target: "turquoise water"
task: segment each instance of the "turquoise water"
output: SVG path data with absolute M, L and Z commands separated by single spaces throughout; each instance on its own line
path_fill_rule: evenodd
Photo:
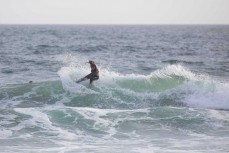
M 19 25 L 0 25 L 0 70 L 0 152 L 67 152 L 120 152 L 143 153 L 154 152 L 158 153 L 171 152 L 228 152 L 229 130 L 229 84 L 228 80 L 229 70 L 229 26 L 95 26 Z M 90 60 L 95 60 L 100 70 L 100 79 L 94 83 L 91 89 L 87 88 L 90 82 L 86 81 L 76 85 L 75 81 L 90 73 L 90 66 L 84 63 Z

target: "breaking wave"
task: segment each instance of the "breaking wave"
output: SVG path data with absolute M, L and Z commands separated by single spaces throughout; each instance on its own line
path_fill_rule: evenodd
M 60 80 L 32 83 L 9 85 L 1 88 L 0 98 L 2 107 L 39 107 L 52 104 L 76 107 L 86 107 L 105 108 L 132 109 L 151 108 L 155 106 L 171 106 L 221 109 L 229 109 L 229 84 L 215 81 L 209 77 L 191 72 L 191 71 L 180 65 L 170 65 L 155 71 L 148 75 L 134 74 L 123 74 L 110 71 L 106 69 L 101 69 L 100 77 L 99 81 L 95 81 L 91 89 L 88 88 L 88 81 L 85 81 L 80 84 L 76 84 L 74 81 L 88 74 L 88 69 L 82 66 L 74 67 L 76 66 L 63 67 L 57 72 L 60 77 Z

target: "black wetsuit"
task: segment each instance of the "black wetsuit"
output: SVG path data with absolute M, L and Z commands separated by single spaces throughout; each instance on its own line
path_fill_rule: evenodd
M 78 83 L 85 80 L 90 79 L 90 83 L 91 85 L 94 80 L 98 80 L 99 78 L 99 71 L 93 61 L 88 62 L 90 63 L 91 67 L 91 73 L 86 76 L 85 77 L 80 79 L 81 80 L 76 81 L 76 83 Z
M 99 78 L 99 72 L 96 66 L 97 65 L 92 65 L 96 68 L 95 69 L 90 71 L 92 72 L 86 76 L 85 77 L 85 78 L 90 79 L 90 85 L 94 80 L 98 80 Z

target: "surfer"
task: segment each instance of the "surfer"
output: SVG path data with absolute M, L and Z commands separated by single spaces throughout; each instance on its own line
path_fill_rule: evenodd
M 89 60 L 89 62 L 86 62 L 90 64 L 91 69 L 91 73 L 77 81 L 75 82 L 77 83 L 90 79 L 90 85 L 88 86 L 91 86 L 93 82 L 94 81 L 99 79 L 99 71 L 94 61 Z

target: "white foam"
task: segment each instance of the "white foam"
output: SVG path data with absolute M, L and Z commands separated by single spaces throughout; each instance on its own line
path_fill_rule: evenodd
M 197 76 L 189 70 L 181 65 L 169 65 L 161 69 L 155 71 L 151 73 L 151 77 L 157 77 L 159 78 L 170 77 L 171 75 L 182 76 L 188 79 L 196 80 L 197 78 Z
M 135 81 L 139 80 L 143 80 L 148 83 L 150 83 L 150 79 L 153 78 L 169 78 L 174 75 L 179 76 L 181 76 L 187 79 L 194 80 L 198 80 L 202 78 L 207 78 L 207 76 L 200 75 L 198 76 L 196 75 L 186 68 L 180 65 L 169 65 L 161 69 L 157 70 L 153 72 L 148 75 L 134 74 L 122 74 L 117 72 L 106 70 L 108 69 L 102 69 L 100 73 L 103 79 L 104 80 L 109 83 L 110 82 L 117 80 L 131 80 Z
M 209 115 L 213 118 L 220 120 L 229 121 L 229 116 L 228 112 L 215 110 L 208 110 Z
M 122 121 L 123 119 L 124 118 L 120 119 L 119 118 L 114 120 L 106 117 L 109 114 L 126 113 L 132 113 L 137 111 L 138 112 L 142 112 L 146 113 L 150 110 L 146 109 L 142 109 L 128 110 L 124 110 L 106 109 L 100 109 L 84 107 L 85 108 L 77 107 L 73 107 L 75 108 L 71 108 L 81 115 L 86 119 L 87 119 L 95 121 L 93 128 L 98 130 L 102 130 L 102 129 L 108 133 L 108 135 L 106 135 L 102 138 L 107 139 L 111 139 L 113 135 L 115 135 L 117 131 L 115 127 L 118 125 L 119 121 Z M 131 120 L 130 117 L 129 120 Z
M 90 108 L 83 108 L 85 109 L 79 108 L 75 108 L 76 111 L 86 119 L 92 120 L 96 122 L 95 123 L 93 126 L 94 129 L 100 130 L 104 129 L 105 131 L 109 133 L 109 136 L 105 136 L 108 138 L 116 133 L 116 131 L 114 127 L 114 122 L 111 121 L 107 119 L 102 118 L 102 116 L 107 116 L 105 115 L 109 112 L 106 110 Z
M 32 116 L 32 118 L 21 122 L 19 125 L 12 129 L 15 130 L 19 130 L 23 128 L 33 126 L 37 126 L 41 127 L 45 129 L 47 129 L 47 131 L 55 132 L 58 136 L 65 140 L 66 139 L 72 140 L 77 138 L 77 135 L 74 133 L 72 133 L 59 127 L 52 125 L 52 123 L 49 119 L 47 115 L 39 110 L 34 108 L 15 108 L 14 110 L 20 113 L 25 114 Z
M 215 82 L 203 82 L 205 83 L 201 85 L 195 84 L 189 85 L 191 84 L 185 85 L 190 89 L 188 89 L 191 93 L 186 95 L 185 99 L 185 103 L 190 106 L 192 107 L 203 108 L 225 109 L 229 109 L 229 84 L 225 84 L 217 82 L 213 81 Z
M 0 128 L 0 139 L 5 139 L 11 136 L 12 136 L 12 130 L 6 129 L 4 129 Z

